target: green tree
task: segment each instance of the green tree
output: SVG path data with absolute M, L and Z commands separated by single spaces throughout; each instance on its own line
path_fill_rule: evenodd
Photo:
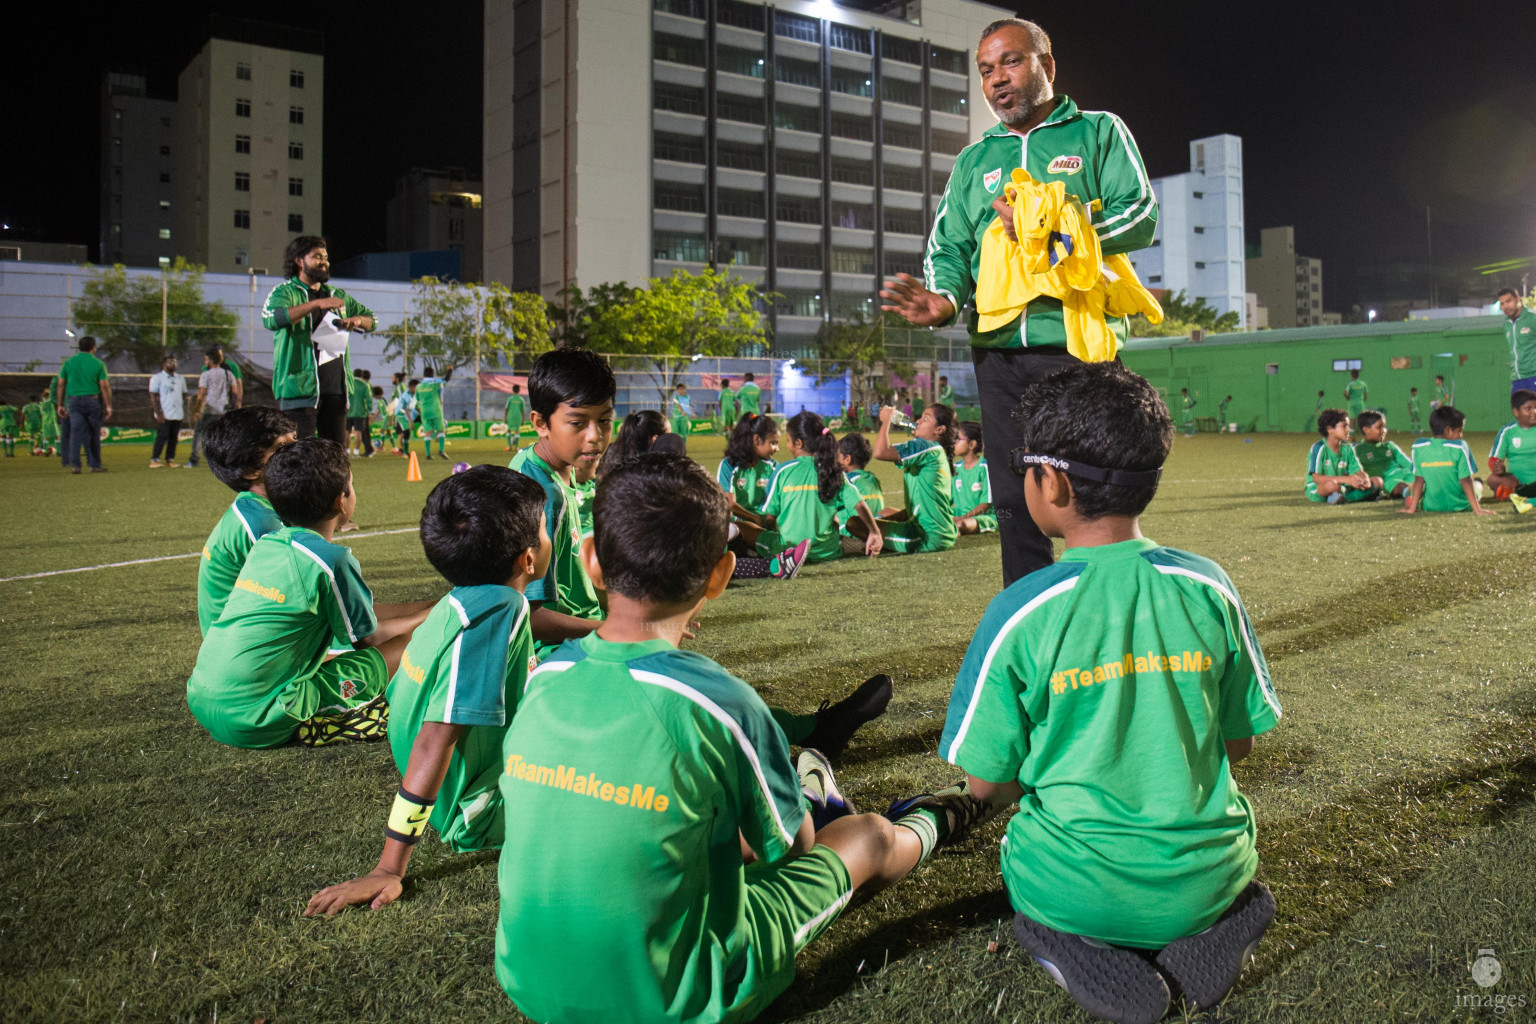
M 386 358 L 400 360 L 408 371 L 413 361 L 431 362 L 438 371 L 480 363 L 512 365 L 518 357 L 533 357 L 552 348 L 552 326 L 544 300 L 536 294 L 513 292 L 504 284 L 476 285 L 425 277 L 415 281 L 414 312 L 400 322 L 384 329 Z
M 98 337 L 102 357 L 129 356 L 140 371 L 157 370 L 167 352 L 181 357 L 216 343 L 228 350 L 234 347 L 238 317 L 221 302 L 204 302 L 202 285 L 205 268 L 179 258 L 160 275 L 128 275 L 123 265 L 89 268 L 81 297 L 72 303 L 71 317 L 80 332 Z M 162 334 L 162 308 L 164 312 L 164 329 Z
M 803 374 L 822 384 L 847 377 L 850 385 L 850 405 L 861 408 L 877 400 L 884 400 L 891 394 L 890 373 L 909 381 L 915 375 L 911 361 L 891 358 L 890 343 L 895 340 L 894 332 L 910 326 L 890 313 L 873 318 L 861 312 L 846 320 L 823 323 L 817 333 L 817 360 L 809 365 L 798 367 Z
M 569 285 L 562 293 L 562 301 L 548 303 L 548 315 L 553 328 L 552 337 L 559 346 L 584 347 L 600 352 L 616 352 L 622 345 L 618 332 L 623 317 L 614 315 L 615 311 L 628 304 L 640 290 L 623 282 L 596 285 L 585 292 L 575 284 Z
M 1241 316 L 1235 311 L 1220 313 L 1201 297 L 1191 302 L 1183 289 L 1174 295 L 1160 300 L 1165 319 L 1159 324 L 1153 325 L 1141 314 L 1133 315 L 1129 321 L 1130 337 L 1175 337 L 1188 335 L 1192 329 L 1201 329 L 1211 334 L 1237 331 Z

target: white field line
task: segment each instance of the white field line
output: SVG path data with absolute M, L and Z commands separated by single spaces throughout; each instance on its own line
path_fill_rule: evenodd
M 201 556 L 201 551 L 192 553 L 162 556 L 36 573 L 0 578 L 0 583 L 49 577 L 70 574 L 170 561 L 197 558 Z M 391 535 L 418 531 L 418 526 L 388 530 L 356 533 L 349 535 L 342 535 L 335 539 L 344 543 L 356 539 Z

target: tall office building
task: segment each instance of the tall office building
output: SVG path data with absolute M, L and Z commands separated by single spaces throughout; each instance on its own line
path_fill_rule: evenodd
M 1237 312 L 1242 327 L 1249 323 L 1246 302 L 1242 153 L 1241 138 L 1225 134 L 1195 140 L 1190 143 L 1190 171 L 1152 180 L 1159 205 L 1158 223 L 1152 245 L 1128 256 L 1146 287 L 1184 293 L 1191 301 L 1202 299 L 1221 313 Z
M 928 227 L 958 152 L 993 124 L 971 57 L 982 27 L 1013 12 L 968 0 L 887 3 L 876 13 L 821 0 L 783 0 L 770 4 L 730 0 L 613 0 L 487 0 L 485 26 L 485 269 L 487 277 L 555 299 L 564 285 L 631 282 L 714 264 L 782 295 L 774 312 L 778 347 L 789 351 L 812 336 L 824 318 L 871 310 L 881 274 L 919 273 Z
M 1248 285 L 1268 311 L 1268 327 L 1273 328 L 1307 327 L 1323 325 L 1321 260 L 1296 255 L 1293 226 L 1261 229 L 1261 246 L 1246 263 Z
M 285 246 L 294 235 L 321 233 L 321 194 L 323 106 L 323 38 L 321 33 L 217 16 L 211 19 L 208 42 L 180 74 L 173 182 L 176 251 L 216 272 L 242 272 L 249 266 L 280 274 Z
M 387 202 L 387 224 L 386 247 L 390 253 L 454 251 L 458 253 L 459 267 L 454 279 L 466 282 L 482 281 L 483 244 L 481 183 L 478 176 L 458 168 L 436 170 L 416 168 L 397 180 L 395 194 Z
M 136 71 L 110 70 L 102 78 L 100 220 L 98 258 L 101 263 L 151 267 L 176 255 L 178 240 L 173 233 L 175 185 L 172 176 L 177 101 L 148 96 L 145 74 Z

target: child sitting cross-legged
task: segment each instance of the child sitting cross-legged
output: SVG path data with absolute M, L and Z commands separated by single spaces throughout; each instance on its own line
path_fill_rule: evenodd
M 1465 415 L 1450 404 L 1443 404 L 1433 410 L 1429 418 L 1432 437 L 1418 439 L 1412 446 L 1413 483 L 1402 512 L 1412 514 L 1420 510 L 1457 512 L 1471 511 L 1479 515 L 1495 515 L 1495 510 L 1482 508 L 1479 499 L 1481 484 L 1475 477 L 1477 467 L 1469 445 L 1463 438 Z
M 807 542 L 805 560 L 813 564 L 842 557 L 844 551 L 838 522 L 860 525 L 859 543 L 864 554 L 873 557 L 882 551 L 882 531 L 860 492 L 848 479 L 838 461 L 838 442 L 818 414 L 803 410 L 785 422 L 792 459 L 777 465 L 761 510 L 765 528 L 760 530 L 747 523 L 738 524 L 742 536 L 764 559 L 779 556 L 787 547 L 799 552 L 799 545 Z
M 1413 481 L 1412 461 L 1396 444 L 1387 440 L 1388 430 L 1385 414 L 1375 410 L 1361 412 L 1358 423 L 1364 439 L 1354 445 L 1357 458 L 1362 468 L 1385 495 L 1395 498 L 1405 497 Z
M 1536 497 L 1536 392 L 1524 388 L 1513 391 L 1510 399 L 1514 420 L 1500 429 L 1489 457 L 1488 485 L 1494 488 L 1497 500 L 1510 498 L 1519 512 L 1529 512 L 1532 507 L 1529 498 Z
M 1336 504 L 1340 502 L 1372 501 L 1379 498 L 1382 481 L 1371 477 L 1364 471 L 1354 448 L 1349 442 L 1351 427 L 1349 415 L 1340 409 L 1325 409 L 1317 416 L 1317 428 L 1323 439 L 1313 444 L 1308 457 L 1308 475 L 1304 491 L 1309 501 Z
M 991 602 L 962 662 L 940 742 L 941 757 L 966 771 L 970 792 L 998 807 L 1019 801 L 1001 850 L 1001 872 L 1013 906 L 1016 939 L 1085 1010 L 1111 1021 L 1150 1023 L 1162 1019 L 1176 990 L 1191 1010 L 1209 1008 L 1225 997 L 1275 912 L 1273 896 L 1254 876 L 1257 864 L 1254 814 L 1229 771 L 1280 718 L 1280 707 L 1250 620 L 1228 575 L 1208 558 L 1164 547 L 1141 535 L 1138 518 L 1152 499 L 1173 438 L 1172 417 L 1152 385 L 1113 363 L 1092 363 L 1064 368 L 1026 392 L 1018 417 L 1025 446 L 1011 454 L 1029 513 L 1045 535 L 1067 543 L 1059 562 L 1019 579 Z
M 984 455 L 983 432 L 981 422 L 968 421 L 959 423 L 955 446 L 956 461 L 953 468 L 955 525 L 961 535 L 997 532 L 997 520 L 993 507 L 988 465 Z
M 525 587 L 544 574 L 552 549 L 544 523 L 545 493 L 534 480 L 506 468 L 481 465 L 443 479 L 430 494 L 421 518 L 421 540 L 429 562 L 454 586 L 414 632 L 386 693 L 390 708 L 389 740 L 402 780 L 386 825 L 383 854 L 371 873 L 326 888 L 312 898 L 305 913 L 334 915 L 349 904 L 368 903 L 374 910 L 398 899 L 412 850 L 430 824 L 451 850 L 463 852 L 500 847 L 504 832 L 500 781 L 503 741 L 534 663 Z
M 594 545 L 583 550 L 589 576 L 608 593 L 608 616 L 592 635 L 566 643 L 532 674 L 506 738 L 501 782 L 507 830 L 499 867 L 498 979 L 522 1013 L 541 1022 L 668 1021 L 688 1024 L 751 1020 L 793 982 L 796 954 L 830 927 L 856 891 L 874 891 L 900 881 L 942 844 L 959 839 L 987 810 L 960 787 L 899 802 L 891 817 L 857 813 L 839 793 L 827 759 L 808 749 L 793 764 L 786 738 L 753 688 L 703 655 L 677 649 L 688 623 L 728 586 L 734 558 L 725 548 L 730 509 L 726 494 L 698 464 L 675 456 L 646 453 L 605 471 L 596 496 Z
M 258 539 L 284 526 L 267 497 L 264 476 L 267 462 L 279 447 L 295 440 L 296 425 L 286 414 L 272 407 L 254 406 L 235 409 L 216 420 L 205 432 L 203 452 L 215 477 L 238 493 L 235 500 L 224 514 L 203 546 L 198 575 L 198 611 L 200 630 L 204 636 L 220 616 L 248 554 Z
M 894 409 L 888 406 L 880 410 L 880 425 L 873 446 L 873 458 L 897 463 L 903 474 L 906 508 L 885 509 L 878 524 L 885 539 L 884 552 L 895 554 L 924 553 L 947 550 L 954 546 L 958 533 L 954 518 L 954 498 L 952 480 L 956 430 L 954 411 L 947 405 L 937 403 L 925 408 L 912 428 L 913 439 L 898 445 L 892 444 L 889 436 Z M 849 530 L 856 536 L 862 537 L 862 524 L 850 521 Z
M 383 738 L 389 711 L 381 693 L 399 662 L 412 630 L 426 617 L 432 602 L 376 606 L 351 550 L 332 543 L 333 534 L 350 519 L 357 502 L 345 448 L 326 439 L 306 438 L 281 447 L 267 461 L 264 484 L 273 509 L 287 525 L 258 539 L 251 548 L 220 616 L 208 629 L 187 687 L 188 708 L 216 741 L 240 747 L 273 747 L 294 739 L 311 746 Z

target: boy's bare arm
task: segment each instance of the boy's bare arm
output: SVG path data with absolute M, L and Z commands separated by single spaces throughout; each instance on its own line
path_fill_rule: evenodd
M 426 619 L 435 602 L 417 602 L 415 603 L 374 605 L 377 629 L 367 637 L 359 637 L 354 645 L 360 649 L 366 647 L 377 647 L 397 637 L 409 634 Z
M 1481 506 L 1471 478 L 1465 477 L 1459 481 L 1463 490 L 1467 497 L 1473 513 L 1479 515 L 1497 515 L 1497 511 L 1493 509 L 1486 509 Z
M 995 807 L 1005 807 L 1017 802 L 1023 796 L 1023 788 L 1016 779 L 1000 783 L 983 780 L 967 774 L 968 787 L 972 795 Z
M 558 612 L 539 603 L 534 603 L 530 615 L 530 629 L 535 639 L 547 644 L 585 637 L 602 624 L 596 620 L 585 619 Z
M 403 890 L 403 880 L 414 845 L 386 834 L 383 851 L 376 867 L 366 875 L 327 887 L 312 897 L 304 912 L 306 917 L 324 912 L 330 918 L 348 905 L 369 902 L 371 909 L 378 909 L 397 899 Z M 406 772 L 400 789 L 434 803 L 449 766 L 455 745 L 466 730 L 467 726 L 426 721 L 421 727 L 412 748 Z
M 1229 763 L 1235 764 L 1250 754 L 1254 748 L 1255 736 L 1236 739 L 1228 739 L 1224 741 Z
M 1414 514 L 1417 510 L 1426 485 L 1422 476 L 1415 476 L 1413 483 L 1403 508 L 1398 511 L 1403 514 Z

